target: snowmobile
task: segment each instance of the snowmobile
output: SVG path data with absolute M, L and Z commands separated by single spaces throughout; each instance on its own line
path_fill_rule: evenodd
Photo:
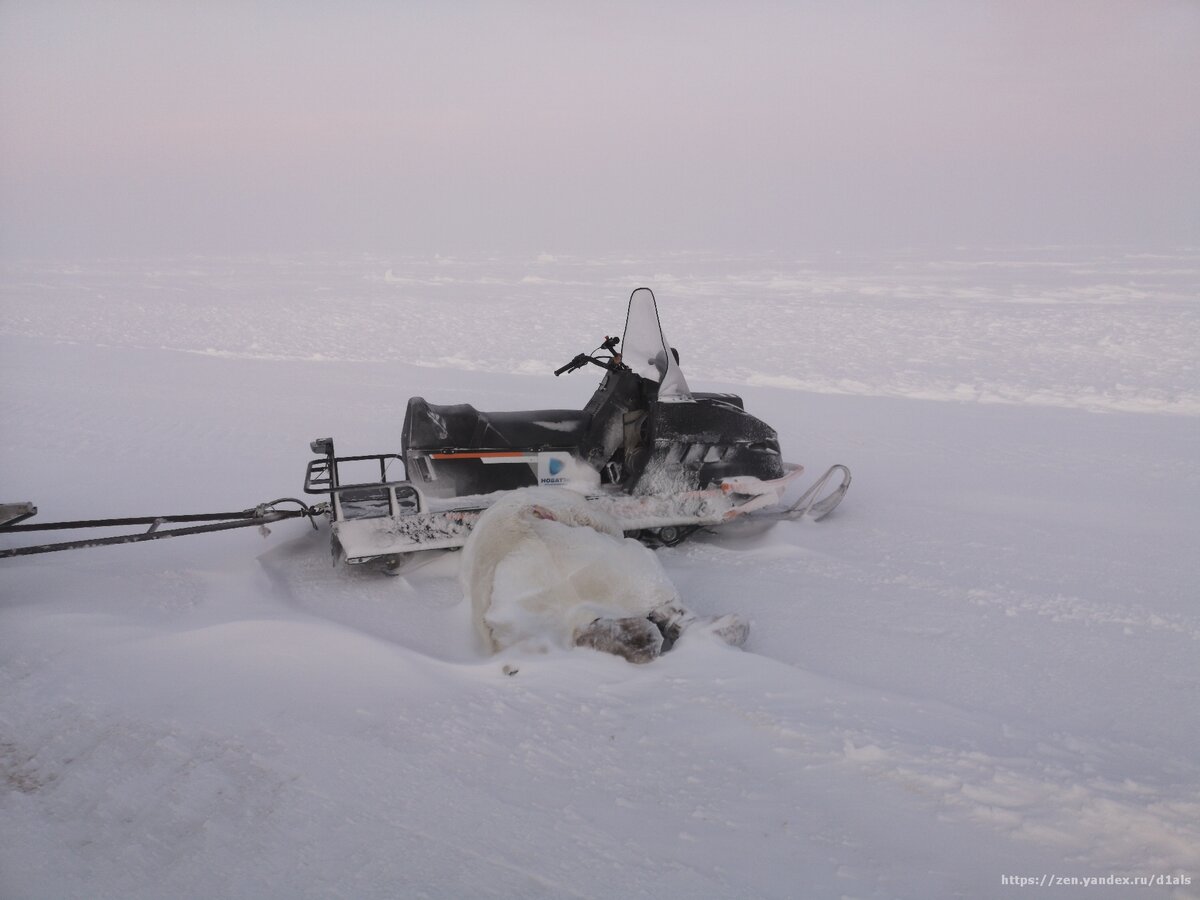
M 334 558 L 354 565 L 377 560 L 396 570 L 415 552 L 461 547 L 480 513 L 508 491 L 535 485 L 557 485 L 577 490 L 618 520 L 626 534 L 653 546 L 677 544 L 699 528 L 717 526 L 743 516 L 821 519 L 836 507 L 850 486 L 851 475 L 845 465 L 833 465 L 790 505 L 783 501 L 804 467 L 783 461 L 776 430 L 747 412 L 739 395 L 691 391 L 681 369 L 678 354 L 664 339 L 653 291 L 640 287 L 630 295 L 623 337 L 607 337 L 592 353 L 580 353 L 553 373 L 558 376 L 594 365 L 604 371 L 599 387 L 584 408 L 486 413 L 469 404 L 435 405 L 418 396 L 409 399 L 402 427 L 401 452 L 338 457 L 331 437 L 312 441 L 304 492 L 329 495 L 325 511 L 331 521 Z M 388 477 L 397 465 L 404 477 Z

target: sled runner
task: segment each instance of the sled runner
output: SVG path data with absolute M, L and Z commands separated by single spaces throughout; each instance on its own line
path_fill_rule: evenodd
M 469 404 L 435 405 L 418 396 L 409 399 L 402 429 L 401 452 L 338 457 L 331 437 L 311 442 L 318 457 L 308 463 L 304 489 L 308 494 L 327 494 L 335 558 L 354 564 L 378 560 L 397 567 L 412 552 L 461 547 L 481 511 L 509 491 L 537 484 L 574 488 L 618 520 L 627 533 L 650 544 L 674 545 L 702 526 L 717 526 L 745 515 L 820 519 L 832 512 L 847 491 L 852 477 L 845 465 L 833 465 L 795 501 L 787 505 L 785 496 L 804 468 L 783 461 L 776 431 L 747 412 L 737 395 L 691 392 L 679 364 L 679 356 L 663 337 L 654 294 L 641 287 L 630 296 L 623 338 L 607 337 L 592 354 L 579 354 L 555 372 L 556 376 L 593 365 L 605 370 L 599 387 L 583 409 L 484 413 Z

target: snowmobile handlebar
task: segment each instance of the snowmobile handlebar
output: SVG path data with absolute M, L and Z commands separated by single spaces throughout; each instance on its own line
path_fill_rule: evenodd
M 599 358 L 593 355 L 583 353 L 577 354 L 571 361 L 554 371 L 555 376 L 582 368 L 589 362 L 610 371 L 615 365 L 620 365 L 620 356 L 615 349 L 616 345 L 620 342 L 620 338 L 606 336 L 605 340 L 595 352 L 608 351 L 610 356 L 606 358 Z
M 566 372 L 580 368 L 588 362 L 591 358 L 586 354 L 580 353 L 569 362 L 553 372 L 556 377 Z

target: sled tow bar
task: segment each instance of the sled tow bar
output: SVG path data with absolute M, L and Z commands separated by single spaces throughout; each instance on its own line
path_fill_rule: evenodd
M 248 527 L 264 527 L 270 523 L 290 518 L 307 517 L 316 531 L 315 516 L 323 512 L 323 503 L 312 507 L 295 498 L 280 498 L 252 508 L 235 512 L 212 513 L 84 520 L 30 524 L 12 524 L 36 513 L 36 507 L 28 503 L 6 505 L 2 508 L 14 507 L 14 517 L 5 519 L 11 524 L 0 525 L 0 536 L 37 531 L 95 529 L 147 525 L 149 529 L 139 533 L 89 538 L 37 545 L 24 546 L 0 550 L 0 559 L 19 556 L 126 543 L 132 543 Z M 164 523 L 206 523 L 177 528 L 159 529 Z M 282 503 L 297 503 L 298 509 L 276 509 Z

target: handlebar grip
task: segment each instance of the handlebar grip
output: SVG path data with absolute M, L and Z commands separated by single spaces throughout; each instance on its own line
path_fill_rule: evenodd
M 588 358 L 586 354 L 578 354 L 575 358 L 554 372 L 555 377 L 565 372 L 579 368 L 586 364 Z

